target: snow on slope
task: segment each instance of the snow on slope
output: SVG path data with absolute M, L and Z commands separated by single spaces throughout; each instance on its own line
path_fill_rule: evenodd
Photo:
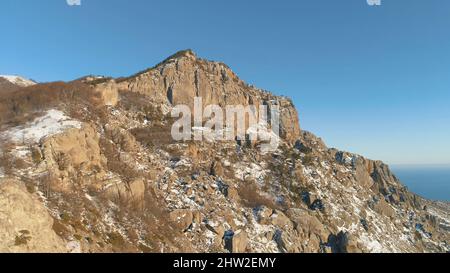
M 22 87 L 26 87 L 29 86 L 34 85 L 37 83 L 35 82 L 30 80 L 19 76 L 4 75 L 0 75 L 0 78 L 2 78 L 10 82 L 15 85 Z
M 81 128 L 81 121 L 73 120 L 68 117 L 62 112 L 58 110 L 52 109 L 47 111 L 45 115 L 35 119 L 35 120 L 24 125 L 13 128 L 7 131 L 3 134 L 6 138 L 16 143 L 21 142 L 39 142 L 43 138 L 64 132 L 65 130 L 73 128 Z

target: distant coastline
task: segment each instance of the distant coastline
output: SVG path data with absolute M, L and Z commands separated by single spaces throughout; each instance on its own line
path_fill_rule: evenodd
M 393 168 L 399 169 L 400 168 L 450 168 L 450 163 L 448 164 L 390 164 L 390 167 Z
M 405 164 L 403 165 L 391 165 L 391 168 L 394 173 L 401 181 L 407 187 L 413 192 L 425 198 L 438 201 L 450 202 L 450 164 Z

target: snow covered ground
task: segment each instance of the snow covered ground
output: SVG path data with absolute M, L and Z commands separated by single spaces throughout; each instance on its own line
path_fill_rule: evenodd
M 58 110 L 52 109 L 47 111 L 45 115 L 35 119 L 35 120 L 26 124 L 22 126 L 15 127 L 3 133 L 2 136 L 16 143 L 37 143 L 43 138 L 64 132 L 65 130 L 73 128 L 81 128 L 81 122 L 72 119 L 68 117 L 62 112 Z

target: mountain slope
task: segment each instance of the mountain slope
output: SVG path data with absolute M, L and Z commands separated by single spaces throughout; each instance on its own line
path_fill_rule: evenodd
M 33 81 L 19 76 L 4 75 L 0 75 L 0 86 L 5 85 L 8 83 L 15 86 L 20 87 L 25 87 L 30 86 L 35 84 L 37 83 Z
M 300 130 L 297 111 L 290 100 L 250 86 L 243 82 L 224 64 L 200 59 L 191 51 L 181 51 L 152 68 L 126 78 L 87 77 L 68 83 L 37 84 L 0 98 L 0 111 L 4 114 L 0 122 L 0 179 L 22 184 L 33 198 L 38 198 L 53 220 L 52 229 L 66 245 L 66 251 L 101 252 L 386 252 L 449 252 L 449 205 L 426 200 L 408 191 L 383 163 L 326 147 L 323 141 L 310 133 Z M 258 104 L 279 105 L 281 109 L 281 136 L 279 149 L 272 152 L 261 152 L 258 142 L 240 141 L 195 141 L 177 142 L 172 140 L 170 110 L 174 105 L 185 104 L 192 108 L 193 96 L 204 97 L 204 105 Z M 34 228 L 19 222 L 5 226 L 0 223 L 0 235 L 6 228 L 10 237 L 1 241 L 0 246 L 13 243 L 21 230 L 28 230 L 33 240 L 40 239 Z M 18 240 L 23 244 L 36 245 L 34 241 Z M 13 234 L 10 227 L 17 224 L 17 234 Z M 6 199 L 7 193 L 0 196 L 0 201 Z M 31 213 L 28 218 L 38 221 Z

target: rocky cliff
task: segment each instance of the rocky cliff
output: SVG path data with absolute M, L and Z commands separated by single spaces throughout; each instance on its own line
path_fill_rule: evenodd
M 165 105 L 169 108 L 174 105 L 187 105 L 193 108 L 194 97 L 202 97 L 203 105 L 218 105 L 224 108 L 228 105 L 241 105 L 245 106 L 252 105 L 258 107 L 262 104 L 270 106 L 274 102 L 282 108 L 280 113 L 281 135 L 288 141 L 295 141 L 299 136 L 300 130 L 297 112 L 291 100 L 287 98 L 275 96 L 268 92 L 249 85 L 242 81 L 229 67 L 222 63 L 209 61 L 198 58 L 190 49 L 176 53 L 152 68 L 127 78 L 114 79 L 104 78 L 96 78 L 85 79 L 84 82 L 95 85 L 98 89 L 102 89 L 107 96 L 112 96 L 111 90 L 135 92 L 152 99 L 155 104 Z M 113 99 L 113 104 L 117 103 L 117 99 Z
M 191 51 L 181 51 L 152 68 L 126 78 L 87 77 L 68 83 L 40 84 L 21 88 L 15 93 L 0 97 L 0 110 L 5 113 L 0 125 L 0 203 L 8 203 L 7 210 L 0 210 L 0 217 L 13 221 L 0 221 L 0 251 L 13 252 L 33 251 L 82 252 L 412 252 L 449 252 L 450 209 L 448 204 L 426 200 L 408 191 L 383 163 L 327 147 L 323 141 L 310 133 L 300 130 L 297 112 L 289 99 L 273 95 L 244 83 L 224 64 L 200 59 Z M 174 105 L 185 104 L 191 107 L 195 96 L 203 96 L 204 104 L 235 105 L 279 104 L 281 111 L 281 143 L 276 151 L 262 153 L 254 144 L 241 141 L 175 142 L 170 135 L 171 123 L 170 110 Z M 26 221 L 19 220 L 21 213 L 26 213 Z

